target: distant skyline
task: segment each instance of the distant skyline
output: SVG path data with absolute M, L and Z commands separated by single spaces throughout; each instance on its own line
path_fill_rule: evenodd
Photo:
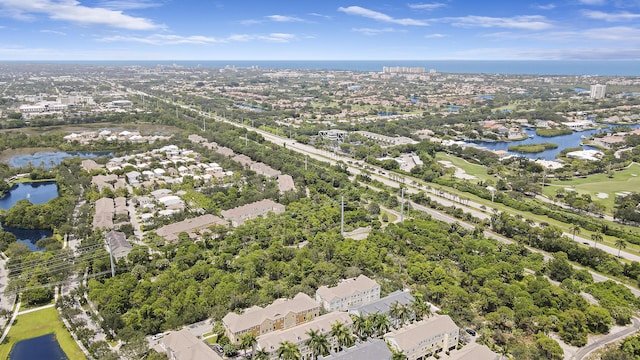
M 549 2 L 452 0 L 428 1 L 294 1 L 110 0 L 0 0 L 0 60 L 360 60 L 614 60 L 640 59 L 640 0 L 566 0 Z

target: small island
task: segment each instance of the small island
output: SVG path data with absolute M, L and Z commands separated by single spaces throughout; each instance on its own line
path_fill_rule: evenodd
M 556 136 L 572 134 L 573 130 L 565 128 L 552 128 L 550 129 L 546 128 L 540 128 L 536 129 L 536 135 L 544 137 L 552 137 Z
M 510 151 L 525 153 L 537 153 L 542 152 L 546 150 L 554 149 L 558 148 L 558 145 L 554 143 L 542 143 L 538 144 L 533 144 L 517 145 L 509 146 L 508 149 Z

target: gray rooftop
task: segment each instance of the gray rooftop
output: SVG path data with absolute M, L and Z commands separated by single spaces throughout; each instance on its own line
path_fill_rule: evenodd
M 391 305 L 396 302 L 402 305 L 408 305 L 412 303 L 414 299 L 409 291 L 403 291 L 399 290 L 389 294 L 385 297 L 375 301 L 365 304 L 361 306 L 349 309 L 349 313 L 353 313 L 357 315 L 367 315 L 375 313 L 388 314 L 390 310 Z
M 392 359 L 392 353 L 384 341 L 379 339 L 375 339 L 364 343 L 359 343 L 352 347 L 347 349 L 344 351 L 324 357 L 319 357 L 318 360 L 387 360 Z

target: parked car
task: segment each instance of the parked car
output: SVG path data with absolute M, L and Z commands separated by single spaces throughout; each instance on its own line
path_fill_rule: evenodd
M 470 335 L 475 336 L 476 336 L 476 331 L 475 331 L 472 329 L 468 328 L 464 330 Z

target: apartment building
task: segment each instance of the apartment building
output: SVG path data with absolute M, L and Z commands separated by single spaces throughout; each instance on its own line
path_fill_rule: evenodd
M 333 287 L 321 286 L 316 292 L 316 301 L 322 305 L 328 311 L 346 311 L 353 307 L 357 307 L 371 302 L 380 299 L 380 285 L 373 280 L 364 275 L 361 275 L 356 278 L 343 279 L 338 285 Z
M 407 360 L 425 359 L 444 351 L 454 350 L 458 344 L 460 328 L 446 315 L 429 318 L 391 332 L 384 335 L 384 339 L 398 352 L 402 351 L 407 356 Z
M 314 330 L 327 337 L 329 342 L 331 351 L 337 351 L 338 347 L 337 340 L 330 334 L 332 326 L 338 322 L 344 324 L 346 328 L 351 328 L 352 324 L 352 320 L 348 313 L 342 312 L 333 312 L 320 316 L 309 322 L 284 330 L 273 332 L 257 337 L 257 349 L 261 349 L 270 353 L 270 359 L 274 360 L 278 359 L 278 350 L 283 342 L 287 341 L 297 346 L 301 355 L 301 360 L 314 360 L 312 350 L 306 343 L 310 338 L 307 332 Z
M 287 329 L 312 320 L 318 316 L 320 312 L 320 306 L 310 297 L 303 293 L 299 293 L 292 299 L 277 299 L 271 304 L 263 308 L 258 306 L 254 306 L 246 310 L 241 314 L 237 314 L 233 312 L 228 313 L 222 320 L 225 329 L 225 333 L 232 342 L 239 342 L 243 335 L 247 333 L 252 333 L 259 336 L 275 331 L 280 330 Z

